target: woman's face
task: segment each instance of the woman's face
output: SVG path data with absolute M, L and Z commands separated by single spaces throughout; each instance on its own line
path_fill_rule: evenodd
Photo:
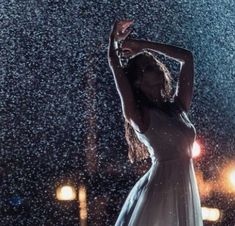
M 156 65 L 151 64 L 147 64 L 141 67 L 142 73 L 142 78 L 138 79 L 137 84 L 138 82 L 139 87 L 141 90 L 150 100 L 155 101 L 160 101 L 162 100 L 161 93 L 161 88 L 162 88 L 164 83 L 163 72 L 159 72 L 159 71 Z

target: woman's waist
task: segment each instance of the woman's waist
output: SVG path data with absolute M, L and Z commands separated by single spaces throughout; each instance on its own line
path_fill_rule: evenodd
M 152 154 L 151 159 L 153 164 L 154 164 L 158 163 L 157 164 L 167 163 L 176 162 L 174 161 L 182 163 L 183 162 L 188 162 L 192 160 L 192 157 L 187 155 L 178 156 L 170 157 L 163 157 L 153 156 Z

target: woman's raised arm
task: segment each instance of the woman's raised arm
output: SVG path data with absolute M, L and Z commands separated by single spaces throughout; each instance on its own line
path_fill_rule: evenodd
M 125 76 L 118 56 L 116 52 L 115 51 L 116 46 L 117 48 L 114 38 L 115 37 L 111 34 L 109 38 L 108 56 L 108 60 L 110 68 L 114 77 L 115 85 L 121 100 L 121 104 L 124 118 L 133 126 L 142 127 L 143 122 L 142 121 L 142 116 L 139 109 L 137 107 L 136 103 L 131 86 L 128 79 Z M 141 127 L 140 130 L 142 129 Z

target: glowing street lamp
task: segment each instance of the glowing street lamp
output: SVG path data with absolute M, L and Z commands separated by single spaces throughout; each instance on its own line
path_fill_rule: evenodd
M 69 185 L 65 185 L 58 187 L 56 190 L 56 198 L 59 200 L 68 201 L 75 200 L 76 198 L 76 191 L 74 187 Z
M 86 187 L 83 185 L 80 186 L 78 190 L 78 195 L 75 188 L 76 187 L 74 187 L 70 185 L 60 185 L 56 190 L 56 198 L 61 201 L 68 201 L 77 200 L 79 205 L 80 224 L 82 226 L 87 226 L 87 215 L 88 217 L 87 208 L 87 194 Z
M 202 207 L 202 212 L 203 220 L 211 221 L 215 222 L 219 220 L 221 217 L 221 213 L 219 209 L 215 208 Z

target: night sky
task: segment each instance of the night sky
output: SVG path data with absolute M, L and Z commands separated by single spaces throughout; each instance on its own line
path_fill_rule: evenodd
M 121 104 L 107 58 L 108 43 L 111 27 L 115 19 L 134 19 L 133 31 L 129 37 L 174 45 L 190 50 L 194 55 L 195 80 L 192 104 L 188 115 L 196 129 L 197 137 L 203 151 L 201 157 L 195 163 L 195 169 L 203 171 L 205 179 L 216 179 L 216 172 L 220 171 L 220 165 L 235 159 L 235 89 L 235 38 L 234 34 L 235 20 L 235 2 L 230 0 L 218 1 L 209 0 L 193 1 L 186 0 L 174 1 L 118 1 L 48 0 L 28 1 L 2 0 L 0 6 L 1 11 L 0 26 L 1 40 L 0 101 L 1 116 L 0 143 L 0 174 L 1 178 L 0 197 L 1 216 L 0 221 L 1 226 L 10 225 L 78 225 L 78 211 L 75 203 L 62 205 L 55 200 L 54 193 L 57 184 L 72 181 L 77 185 L 81 183 L 86 184 L 88 191 L 88 225 L 112 226 L 129 191 L 150 164 L 149 160 L 131 164 L 127 157 L 127 143 L 124 136 L 124 120 L 121 110 Z M 158 56 L 168 66 L 176 83 L 179 74 L 179 63 L 162 55 Z M 95 206 L 100 204 L 100 200 L 108 202 L 106 208 L 99 212 Z

